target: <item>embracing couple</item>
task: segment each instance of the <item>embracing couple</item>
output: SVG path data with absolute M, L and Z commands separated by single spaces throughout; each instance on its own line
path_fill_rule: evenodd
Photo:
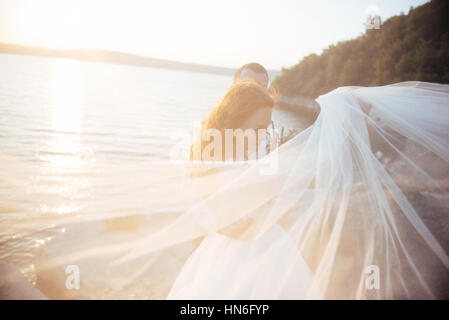
M 269 78 L 267 70 L 261 65 L 257 63 L 250 63 L 244 65 L 237 70 L 234 76 L 234 82 L 220 102 L 202 122 L 201 135 L 191 147 L 190 154 L 190 160 L 215 161 L 235 161 L 254 160 L 262 158 L 275 148 L 292 137 L 296 132 L 289 131 L 289 135 L 278 135 L 272 120 L 272 111 L 275 105 L 275 96 L 273 90 L 268 88 Z

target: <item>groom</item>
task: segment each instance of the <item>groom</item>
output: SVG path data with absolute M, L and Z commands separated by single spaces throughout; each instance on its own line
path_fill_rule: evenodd
M 238 82 L 246 80 L 250 80 L 254 81 L 266 89 L 268 87 L 269 79 L 268 73 L 266 69 L 262 65 L 258 63 L 253 62 L 244 65 L 238 69 L 235 73 L 234 78 L 234 83 L 238 83 Z
M 254 62 L 243 65 L 235 72 L 234 79 L 234 83 L 246 80 L 250 80 L 257 83 L 268 90 L 269 78 L 267 71 L 261 64 Z M 275 145 L 279 146 L 286 142 L 295 136 L 298 132 L 293 129 L 286 130 L 283 128 L 281 128 L 281 132 L 276 134 L 276 140 Z M 271 130 L 271 134 L 274 134 L 274 125 L 272 122 Z M 267 154 L 270 151 L 268 147 Z

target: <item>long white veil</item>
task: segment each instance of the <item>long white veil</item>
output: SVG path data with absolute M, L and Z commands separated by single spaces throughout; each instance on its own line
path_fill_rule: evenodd
M 313 280 L 305 296 L 298 294 L 298 298 L 352 299 L 447 298 L 449 291 L 449 165 L 449 86 L 418 82 L 407 82 L 381 87 L 343 87 L 317 98 L 321 111 L 315 123 L 259 162 L 219 163 L 153 161 L 131 167 L 96 164 L 96 173 L 84 178 L 80 172 L 60 172 L 49 175 L 30 174 L 32 165 L 20 164 L 4 157 L 2 180 L 6 190 L 19 189 L 21 197 L 15 192 L 3 193 L 3 202 L 16 217 L 1 222 L 2 233 L 23 235 L 37 229 L 50 227 L 62 231 L 44 246 L 36 263 L 42 286 L 55 293 L 59 284 L 64 289 L 65 270 L 66 265 L 78 265 L 81 270 L 81 292 L 86 297 L 134 297 L 165 298 L 182 266 L 191 253 L 194 240 L 215 231 L 221 232 L 231 225 L 251 221 L 250 227 L 241 229 L 234 237 L 247 244 L 257 240 L 275 224 L 282 226 L 297 245 L 297 249 L 311 271 Z M 281 293 L 290 274 L 301 273 L 292 260 L 291 266 L 283 266 L 284 274 L 266 277 L 274 291 Z M 71 188 L 70 181 L 76 181 L 78 196 L 69 198 L 60 193 L 56 197 L 54 189 Z M 272 241 L 261 254 L 270 257 L 271 250 L 282 250 L 285 236 Z M 259 270 L 258 261 L 248 261 L 239 272 L 242 278 Z M 266 275 L 277 265 L 275 260 L 264 265 Z M 72 207 L 69 213 L 58 212 L 62 205 Z M 202 273 L 198 272 L 191 277 L 201 279 Z

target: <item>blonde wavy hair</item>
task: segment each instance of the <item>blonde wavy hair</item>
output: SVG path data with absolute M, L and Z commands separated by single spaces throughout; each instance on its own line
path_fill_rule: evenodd
M 275 102 L 273 92 L 271 92 L 252 81 L 248 80 L 237 83 L 231 86 L 218 105 L 212 109 L 208 116 L 203 120 L 201 130 L 201 138 L 205 130 L 214 129 L 221 131 L 223 134 L 225 129 L 239 129 L 258 109 L 265 107 L 274 108 Z M 210 142 L 203 143 L 201 139 L 191 146 L 190 155 L 190 160 L 204 160 L 202 159 L 194 159 L 193 147 L 201 147 L 201 155 L 204 149 Z M 224 134 L 221 135 L 224 139 Z

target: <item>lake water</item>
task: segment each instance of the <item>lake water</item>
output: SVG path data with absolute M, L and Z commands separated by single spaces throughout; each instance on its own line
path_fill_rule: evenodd
M 1 152 L 10 154 L 28 161 L 70 163 L 75 165 L 94 160 L 111 161 L 139 161 L 151 158 L 166 159 L 173 157 L 172 149 L 181 134 L 192 134 L 193 128 L 221 98 L 232 83 L 232 77 L 220 75 L 177 71 L 142 67 L 83 62 L 70 60 L 12 55 L 0 55 L 0 142 Z M 291 125 L 288 114 L 278 111 L 274 113 L 274 122 Z

